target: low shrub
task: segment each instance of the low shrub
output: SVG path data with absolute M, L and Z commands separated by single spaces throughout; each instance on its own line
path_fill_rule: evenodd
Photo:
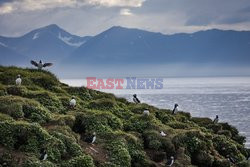
M 250 162 L 248 161 L 244 161 L 240 162 L 236 164 L 237 166 L 238 167 L 250 167 Z
M 61 166 L 64 167 L 93 167 L 95 166 L 93 162 L 93 160 L 90 156 L 86 155 L 82 155 L 84 156 L 79 156 L 72 159 L 67 162 L 63 162 Z
M 213 163 L 212 167 L 231 167 L 230 162 L 231 161 L 218 159 L 216 158 Z
M 10 122 L 15 120 L 10 116 L 6 114 L 0 113 L 0 121 L 10 121 Z
M 200 126 L 206 127 L 210 124 L 213 124 L 213 121 L 209 118 L 204 118 L 195 117 L 191 118 L 191 120 L 192 121 L 199 125 Z
M 167 123 L 167 125 L 175 129 L 186 129 L 190 128 L 188 124 L 180 122 L 170 122 L 172 123 Z
M 27 92 L 27 88 L 23 86 L 8 86 L 7 89 L 7 93 L 11 95 L 21 96 L 25 96 Z
M 93 99 L 93 98 L 90 93 L 90 90 L 84 87 L 66 87 L 64 88 L 66 91 L 66 93 L 67 91 L 70 95 L 79 97 L 81 99 L 84 101 L 89 101 Z
M 127 149 L 125 144 L 124 141 L 116 140 L 115 140 L 108 144 L 107 148 L 109 153 L 111 163 L 112 163 L 118 166 L 126 167 L 130 167 L 131 165 L 131 157 L 128 150 Z
M 16 119 L 21 118 L 25 117 L 24 116 L 22 105 L 18 103 L 14 103 L 10 101 L 6 101 L 8 102 L 4 101 L 4 103 L 2 99 L 0 99 L 1 106 L 0 107 L 0 112 L 6 114 L 7 114 Z
M 208 149 L 212 146 L 210 144 L 204 135 L 203 135 L 198 131 L 187 131 L 189 132 L 179 134 L 174 137 L 172 141 L 175 146 L 177 149 L 181 147 L 183 147 L 187 149 L 189 155 L 191 156 L 195 154 L 197 152 L 203 150 L 210 150 Z
M 200 151 L 196 153 L 194 154 L 196 155 L 192 156 L 192 164 L 196 165 L 200 167 L 212 167 L 214 160 L 213 156 L 212 156 L 204 151 Z
M 11 116 L 16 119 L 21 118 L 25 118 L 30 120 L 31 121 L 35 122 L 44 123 L 50 120 L 50 115 L 49 111 L 34 100 L 15 96 L 2 96 L 0 99 L 1 106 L 0 107 L 0 112 L 7 114 Z
M 105 98 L 101 98 L 101 99 L 94 100 L 90 102 L 88 107 L 91 109 L 107 110 L 108 110 L 114 107 L 116 103 L 115 102 L 114 100 Z
M 79 114 L 76 116 L 76 120 L 74 125 L 73 127 L 74 131 L 80 133 L 91 132 L 95 131 L 96 132 L 102 133 L 106 132 L 110 132 L 113 130 L 123 129 L 123 125 L 120 119 L 112 114 L 107 112 L 99 113 L 95 112 L 97 113 L 89 114 L 90 115 L 83 114 Z
M 161 110 L 157 112 L 156 111 L 155 115 L 157 119 L 158 119 L 164 124 L 171 123 L 169 122 L 175 121 L 175 117 L 172 115 L 170 111 L 166 110 Z
M 217 132 L 222 130 L 222 126 L 219 124 L 209 124 L 207 127 L 207 128 L 212 130 L 214 133 L 219 133 Z
M 30 158 L 26 160 L 22 165 L 24 167 L 55 167 L 58 166 L 49 161 L 39 161 L 35 158 Z
M 48 159 L 53 162 L 60 162 L 61 158 L 61 156 L 65 149 L 64 143 L 63 145 L 62 141 L 61 141 L 54 137 L 50 135 L 38 125 L 36 124 L 31 124 L 24 122 L 0 122 L 0 144 L 8 148 L 13 149 L 14 149 L 26 152 L 30 152 L 34 153 L 39 154 L 41 148 L 47 148 L 48 155 Z
M 155 123 L 152 116 L 144 117 L 146 116 L 140 115 L 134 115 L 136 116 L 132 116 L 130 119 L 125 122 L 124 123 L 124 127 L 125 131 L 138 131 L 136 132 L 142 133 L 146 130 L 152 129 L 154 127 Z
M 39 102 L 45 107 L 52 112 L 56 112 L 59 113 L 64 110 L 64 108 L 61 102 L 58 97 L 54 94 L 50 92 L 46 91 L 29 91 L 27 95 L 25 96 L 28 98 L 30 98 L 34 99 Z
M 77 144 L 75 138 L 70 137 L 63 134 L 59 132 L 53 131 L 53 132 L 49 133 L 53 136 L 57 138 L 63 142 L 65 146 L 66 150 L 65 149 L 64 155 L 62 155 L 64 158 L 69 159 L 72 157 L 82 156 L 83 154 L 82 150 L 80 146 L 80 145 Z
M 228 137 L 229 138 L 233 137 L 232 136 L 231 132 L 228 130 L 221 130 L 217 132 L 217 134 L 222 135 L 224 135 Z
M 56 77 L 52 75 L 48 75 L 43 73 L 41 73 L 37 76 L 31 76 L 30 79 L 33 83 L 33 84 L 41 87 L 45 89 L 46 90 L 53 90 L 54 85 L 55 86 L 58 86 L 59 84 L 59 82 Z
M 71 115 L 54 115 L 54 116 L 50 122 L 51 123 L 57 125 L 66 125 L 70 127 L 70 128 L 74 128 L 73 127 L 75 123 L 75 116 Z
M 241 153 L 237 148 L 236 142 L 234 143 L 235 142 L 231 140 L 226 137 L 227 136 L 221 135 L 217 135 L 219 136 L 214 137 L 212 141 L 213 141 L 213 144 L 216 149 L 219 153 L 225 157 L 228 155 L 232 156 L 236 161 L 236 162 L 240 162 L 240 161 L 244 160 L 244 156 Z

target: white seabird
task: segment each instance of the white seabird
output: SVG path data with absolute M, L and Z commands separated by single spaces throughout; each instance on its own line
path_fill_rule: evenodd
M 160 133 L 162 137 L 165 137 L 166 135 L 162 130 Z
M 143 115 L 148 116 L 149 116 L 150 113 L 148 109 L 147 109 L 143 111 Z
M 73 96 L 69 103 L 70 107 L 73 108 L 76 106 L 76 101 L 74 97 Z
M 15 81 L 17 86 L 20 86 L 22 82 L 21 75 L 18 74 L 17 77 L 16 81 Z

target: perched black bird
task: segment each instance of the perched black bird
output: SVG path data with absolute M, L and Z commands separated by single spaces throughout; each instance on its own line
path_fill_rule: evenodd
M 174 163 L 174 157 L 172 156 L 171 155 L 170 159 L 167 159 L 166 166 L 167 167 L 171 167 Z
M 31 64 L 38 68 L 40 70 L 45 67 L 48 67 L 53 65 L 53 63 L 44 63 L 40 60 L 38 64 L 36 61 L 31 60 Z
M 42 160 L 46 160 L 48 156 L 47 153 L 47 151 L 43 148 L 42 150 L 41 148 L 40 154 L 40 158 L 38 159 Z
M 138 99 L 136 94 L 133 95 L 133 100 L 136 104 L 140 103 L 140 100 Z
M 217 114 L 216 117 L 213 122 L 214 124 L 215 122 L 215 124 L 219 122 L 219 116 Z
M 174 106 L 174 110 L 173 108 L 172 114 L 175 114 L 175 112 L 178 112 L 178 104 L 175 104 Z
M 86 138 L 85 137 L 85 142 L 93 144 L 96 140 L 96 133 L 94 131 L 93 135 L 89 136 Z
M 229 161 L 234 164 L 236 162 L 234 158 L 229 155 L 226 156 Z

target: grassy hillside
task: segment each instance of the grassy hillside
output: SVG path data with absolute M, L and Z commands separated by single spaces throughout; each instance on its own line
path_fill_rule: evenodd
M 49 167 L 59 166 L 62 167 L 141 167 L 163 167 L 167 157 L 174 156 L 176 160 L 173 167 L 227 167 L 231 166 L 244 167 L 250 166 L 245 159 L 248 155 L 248 151 L 244 146 L 245 138 L 239 135 L 238 130 L 226 123 L 214 124 L 209 118 L 193 118 L 189 113 L 179 112 L 175 115 L 172 115 L 170 110 L 157 108 L 146 104 L 136 104 L 128 102 L 126 99 L 116 97 L 112 94 L 103 93 L 98 91 L 90 90 L 83 87 L 73 87 L 60 83 L 56 77 L 49 72 L 30 69 L 24 69 L 13 67 L 0 67 L 0 166 Z M 94 132 L 97 132 L 97 142 L 93 145 L 84 142 L 84 139 Z M 48 153 L 48 159 L 44 161 L 39 161 L 40 151 L 44 147 Z M 77 106 L 73 109 L 69 109 L 69 101 L 73 95 L 77 101 Z M 22 77 L 22 86 L 15 86 L 15 79 L 19 73 Z M 149 108 L 150 112 L 150 116 L 144 116 L 142 113 L 145 108 Z M 229 155 L 235 160 L 235 164 L 230 163 L 225 156 Z M 164 131 L 167 135 L 165 138 L 160 135 L 160 131 Z

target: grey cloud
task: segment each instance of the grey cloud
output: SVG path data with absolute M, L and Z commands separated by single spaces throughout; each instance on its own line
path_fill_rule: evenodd
M 250 30 L 249 24 L 250 12 L 250 0 L 165 0 L 102 0 L 64 0 L 65 4 L 58 5 L 56 0 L 44 0 L 43 2 L 53 3 L 54 8 L 44 8 L 40 10 L 17 10 L 14 12 L 0 15 L 0 35 L 7 35 L 14 36 L 23 34 L 35 28 L 45 26 L 53 23 L 57 24 L 71 33 L 83 36 L 84 35 L 94 35 L 115 25 L 145 29 L 150 31 L 161 32 L 167 34 L 181 32 L 192 32 L 205 29 L 216 28 L 242 30 Z M 72 5 L 72 2 L 88 2 L 88 5 Z M 6 0 L 5 3 L 0 3 L 0 7 L 7 2 Z M 7 1 L 14 3 L 16 1 Z M 19 1 L 28 1 L 26 0 L 18 0 Z

